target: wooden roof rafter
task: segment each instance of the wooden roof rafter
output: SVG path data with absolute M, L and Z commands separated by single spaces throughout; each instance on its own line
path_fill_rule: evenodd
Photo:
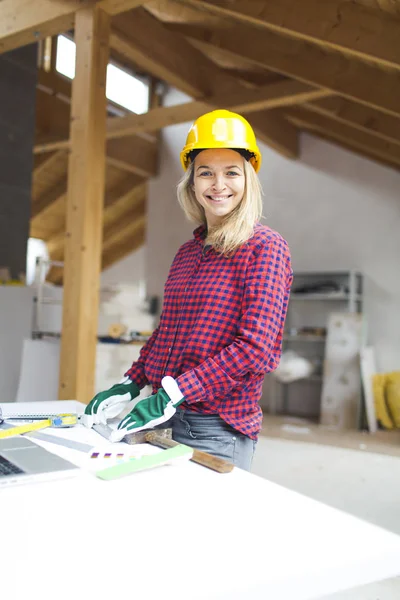
M 104 212 L 102 258 L 102 270 L 127 254 L 133 251 L 143 243 L 146 220 L 145 210 L 147 194 L 146 184 L 140 184 L 121 197 Z M 56 261 L 61 261 L 63 258 L 65 231 L 48 241 L 51 258 Z M 63 267 L 53 267 L 48 276 L 48 280 L 56 284 L 61 284 L 63 279 Z
M 0 53 L 8 51 L 64 32 L 74 28 L 76 12 L 86 7 L 97 5 L 105 11 L 112 15 L 133 9 L 144 4 L 146 0 L 13 0 L 1 0 L 0 5 Z
M 384 67 L 392 67 L 400 70 L 400 55 L 399 32 L 400 21 L 358 3 L 340 0 L 302 0 L 300 10 L 294 10 L 293 0 L 280 0 L 276 3 L 265 0 L 251 2 L 245 0 L 176 0 L 176 2 L 187 5 L 210 14 L 268 30 L 292 38 L 335 50 L 339 50 L 346 55 L 368 60 Z
M 339 97 L 332 97 L 310 102 L 305 102 L 302 106 L 310 111 L 332 119 L 340 123 L 351 126 L 389 142 L 396 144 L 400 144 L 400 119 L 373 109 L 347 100 Z
M 165 25 L 172 31 L 179 32 L 189 40 L 193 38 L 211 46 L 217 46 L 234 54 L 238 54 L 257 64 L 313 86 L 329 90 L 333 93 L 395 116 L 400 117 L 400 79 L 397 74 L 397 70 L 384 69 L 354 57 L 350 58 L 341 52 L 323 48 L 300 40 L 287 37 L 280 34 L 241 23 L 233 25 L 230 29 L 203 29 L 182 25 Z
M 146 221 L 143 217 L 140 222 L 136 224 L 128 234 L 127 239 L 124 239 L 113 245 L 102 257 L 102 268 L 103 270 L 109 267 L 114 263 L 122 259 L 142 246 L 145 242 L 146 225 Z
M 125 53 L 131 60 L 150 71 L 152 75 L 161 78 L 185 92 L 202 99 L 206 96 L 211 94 L 228 97 L 229 92 L 248 92 L 248 85 L 239 81 L 233 76 L 219 67 L 185 40 L 183 36 L 178 36 L 168 30 L 156 19 L 143 9 L 137 9 L 131 13 L 114 19 L 111 37 L 111 46 L 115 47 L 115 39 L 124 39 Z M 267 121 L 261 125 L 263 139 L 269 143 L 287 156 L 297 157 L 297 142 L 294 138 L 296 134 L 292 129 L 288 135 L 289 126 L 284 120 L 274 123 L 274 127 L 269 133 Z M 68 148 L 68 141 L 65 139 L 63 148 Z M 282 135 L 279 134 L 279 124 L 282 129 Z M 37 151 L 43 150 L 37 147 Z M 58 148 L 62 147 L 61 143 Z
M 212 108 L 226 108 L 246 114 L 263 110 L 315 101 L 331 95 L 329 91 L 312 87 L 297 81 L 287 80 L 267 85 L 256 90 L 241 88 L 235 92 L 227 94 L 222 93 L 176 106 L 154 108 L 141 115 L 134 114 L 121 118 L 108 119 L 106 138 L 111 140 L 142 133 L 154 132 L 167 126 L 193 120 Z M 36 154 L 69 147 L 69 140 L 61 140 L 43 144 L 37 144 L 34 150 Z
M 313 113 L 302 107 L 293 107 L 284 111 L 285 115 L 290 121 L 294 125 L 304 130 L 317 133 L 332 142 L 336 142 L 361 153 L 381 162 L 387 165 L 400 167 L 400 145 L 383 140 L 370 133 L 358 129 L 349 125 L 336 122 L 330 118 L 319 114 Z

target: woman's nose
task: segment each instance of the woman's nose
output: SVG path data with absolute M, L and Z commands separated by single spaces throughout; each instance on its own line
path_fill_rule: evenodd
M 215 191 L 221 191 L 224 189 L 225 185 L 225 182 L 224 177 L 221 173 L 221 175 L 215 175 L 214 178 L 212 186 Z

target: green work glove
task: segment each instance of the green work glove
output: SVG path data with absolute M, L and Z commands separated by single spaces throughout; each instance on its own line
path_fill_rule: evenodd
M 123 418 L 119 424 L 117 429 L 113 431 L 110 439 L 114 442 L 120 442 L 125 435 L 147 429 L 151 429 L 169 420 L 176 413 L 176 408 L 185 400 L 175 380 L 169 376 L 165 376 L 161 382 L 162 386 L 157 393 L 138 401 L 131 412 Z
M 86 427 L 90 428 L 95 424 L 106 424 L 107 420 L 117 416 L 123 410 L 125 406 L 140 394 L 140 388 L 128 377 L 106 390 L 97 394 L 86 407 L 82 422 Z

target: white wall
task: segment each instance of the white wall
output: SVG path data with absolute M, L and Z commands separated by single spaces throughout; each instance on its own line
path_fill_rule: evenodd
M 369 330 L 369 341 L 376 346 L 378 366 L 381 370 L 400 369 L 400 173 L 306 134 L 301 135 L 301 159 L 296 161 L 287 160 L 261 143 L 263 162 L 260 175 L 265 194 L 264 213 L 268 224 L 279 231 L 289 241 L 295 270 L 359 269 L 365 276 L 365 309 Z M 146 259 L 148 293 L 161 295 L 170 264 L 179 245 L 188 239 L 194 227 L 186 222 L 176 199 L 176 185 L 182 173 L 179 161 L 179 153 L 184 144 L 190 123 L 164 128 L 159 177 L 150 182 L 149 189 Z M 183 94 L 171 90 L 167 98 L 167 104 L 176 104 L 188 100 Z
M 149 180 L 147 210 L 146 258 L 147 284 L 148 295 L 162 296 L 164 284 L 173 258 L 179 246 L 189 239 L 195 226 L 187 222 L 177 201 L 176 194 L 176 186 L 183 173 L 179 160 L 179 153 L 183 146 L 191 123 L 185 123 L 163 129 L 161 139 L 162 143 L 159 161 L 159 176 Z M 187 95 L 176 92 L 170 92 L 165 99 L 165 105 L 174 105 L 191 100 Z

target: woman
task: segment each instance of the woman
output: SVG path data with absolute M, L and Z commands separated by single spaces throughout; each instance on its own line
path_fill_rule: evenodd
M 160 425 L 172 427 L 174 440 L 226 459 L 246 470 L 250 468 L 263 416 L 259 403 L 264 375 L 279 366 L 282 336 L 292 278 L 289 250 L 284 238 L 260 222 L 262 214 L 261 188 L 256 172 L 260 169 L 261 157 L 252 128 L 242 116 L 223 110 L 216 110 L 197 119 L 192 126 L 181 154 L 181 161 L 185 174 L 178 186 L 178 200 L 188 218 L 198 224 L 193 238 L 181 246 L 173 262 L 165 287 L 163 310 L 159 325 L 141 351 L 139 359 L 125 374 L 126 379 L 109 390 L 97 394 L 85 410 L 88 427 L 118 414 L 127 403 L 139 395 L 141 388 L 150 382 L 154 394 L 139 401 L 133 409 L 119 424 L 114 440 L 122 439 L 127 433 Z

